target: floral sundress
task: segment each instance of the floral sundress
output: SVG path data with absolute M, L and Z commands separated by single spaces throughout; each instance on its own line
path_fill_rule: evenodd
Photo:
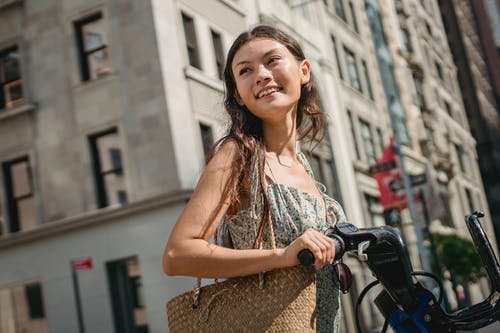
M 323 205 L 316 196 L 297 188 L 283 184 L 271 183 L 267 187 L 267 194 L 270 202 L 271 218 L 276 246 L 278 248 L 283 248 L 287 246 L 295 239 L 310 228 L 320 231 L 324 231 L 329 227 L 337 223 L 346 221 L 345 215 L 339 203 L 324 193 L 322 184 L 317 183 L 325 203 L 326 215 L 323 210 Z M 220 238 L 223 246 L 230 246 L 236 249 L 249 249 L 253 248 L 257 233 L 257 227 L 262 207 L 256 188 L 259 177 L 257 165 L 258 161 L 254 160 L 252 167 L 250 204 L 248 208 L 240 211 L 233 215 L 226 216 L 220 228 Z M 335 268 L 331 265 L 327 265 L 316 271 L 316 292 L 317 296 L 316 313 L 316 332 L 338 332 L 340 320 L 340 304 L 339 291 L 335 284 L 338 280 Z M 299 152 L 297 155 L 298 159 L 310 176 L 315 179 L 309 163 L 303 153 Z M 270 237 L 263 237 L 263 248 L 272 248 Z

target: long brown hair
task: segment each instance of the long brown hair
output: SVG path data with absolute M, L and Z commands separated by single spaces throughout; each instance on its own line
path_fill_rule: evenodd
M 239 104 L 235 97 L 236 85 L 232 69 L 232 62 L 237 51 L 245 44 L 255 39 L 262 38 L 274 40 L 285 46 L 298 61 L 304 60 L 305 56 L 298 42 L 288 34 L 277 28 L 265 25 L 259 25 L 248 31 L 241 33 L 233 43 L 228 53 L 224 72 L 225 94 L 224 106 L 230 118 L 229 129 L 228 133 L 215 143 L 215 147 L 219 147 L 229 141 L 233 142 L 238 149 L 232 162 L 230 175 L 224 189 L 226 197 L 223 201 L 230 202 L 227 214 L 233 214 L 243 208 L 240 198 L 245 197 L 250 197 L 250 179 L 254 158 L 257 158 L 259 175 L 257 190 L 263 203 L 263 209 L 260 219 L 258 237 L 263 233 L 267 224 L 262 222 L 267 220 L 270 214 L 269 203 L 265 189 L 265 175 L 264 171 L 265 153 L 263 138 L 262 121 L 251 113 L 246 107 Z M 316 88 L 311 73 L 311 78 L 308 83 L 302 85 L 296 113 L 296 126 L 300 138 L 309 141 L 321 141 L 324 135 L 325 117 L 319 105 L 319 100 Z

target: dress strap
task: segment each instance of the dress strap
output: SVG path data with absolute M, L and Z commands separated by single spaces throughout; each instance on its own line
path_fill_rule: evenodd
M 311 167 L 307 159 L 303 153 L 301 152 L 297 152 L 297 155 L 298 159 L 305 169 L 306 171 L 313 180 L 315 183 L 320 192 L 325 193 L 326 193 L 326 187 L 324 184 L 317 180 Z

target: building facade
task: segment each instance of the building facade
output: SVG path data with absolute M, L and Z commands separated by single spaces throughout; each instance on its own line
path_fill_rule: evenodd
M 329 118 L 326 140 L 311 153 L 308 144 L 300 147 L 307 152 L 315 173 L 331 194 L 342 203 L 349 220 L 361 227 L 385 225 L 377 184 L 369 171 L 390 141 L 391 118 L 387 110 L 396 110 L 408 137 L 403 150 L 410 174 L 420 174 L 429 159 L 436 168 L 443 198 L 449 209 L 437 219 L 465 234 L 462 220 L 469 195 L 476 205 L 485 206 L 485 198 L 477 167 L 475 143 L 471 136 L 456 82 L 456 71 L 445 39 L 436 1 L 427 1 L 433 13 L 419 1 L 379 1 L 331 0 L 320 1 L 208 0 L 154 0 L 148 1 L 114 0 L 70 1 L 0 0 L 0 194 L 0 266 L 9 268 L 0 270 L 0 332 L 76 332 L 82 325 L 88 332 L 164 332 L 167 326 L 165 304 L 168 299 L 195 286 L 194 278 L 166 277 L 161 270 L 161 256 L 170 231 L 189 197 L 201 172 L 209 146 L 225 132 L 226 120 L 223 110 L 223 85 L 220 77 L 231 41 L 242 31 L 259 23 L 271 23 L 291 33 L 300 42 L 312 64 L 323 108 Z M 343 298 L 344 332 L 355 332 L 353 310 L 358 294 L 373 277 L 356 261 L 348 259 L 356 281 L 350 293 Z M 373 16 L 367 15 L 367 9 L 377 12 L 386 39 L 387 59 L 400 100 L 389 99 L 378 51 L 383 49 L 373 42 Z M 402 223 L 415 267 L 420 267 L 414 225 L 408 210 L 403 211 Z M 362 307 L 364 329 L 376 329 L 383 324 L 367 301 Z M 408 29 L 407 39 L 401 38 L 402 29 Z
M 499 9 L 492 1 L 490 11 L 485 2 L 481 1 L 460 1 L 452 2 L 440 1 L 440 7 L 448 42 L 456 65 L 459 85 L 471 133 L 476 141 L 479 166 L 492 216 L 496 237 L 500 237 L 500 103 L 500 71 L 498 51 L 490 24 L 490 20 Z M 500 32 L 500 27 L 496 29 Z

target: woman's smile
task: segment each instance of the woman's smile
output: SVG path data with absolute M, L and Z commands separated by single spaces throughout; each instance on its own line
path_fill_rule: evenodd
M 301 91 L 301 85 L 307 83 L 309 79 L 310 63 L 306 60 L 298 61 L 285 46 L 274 40 L 263 38 L 258 38 L 243 45 L 236 53 L 232 64 L 232 68 L 237 90 L 236 97 L 240 105 L 245 105 L 249 111 L 262 120 L 270 119 L 274 115 L 281 117 L 285 114 L 296 109 Z

